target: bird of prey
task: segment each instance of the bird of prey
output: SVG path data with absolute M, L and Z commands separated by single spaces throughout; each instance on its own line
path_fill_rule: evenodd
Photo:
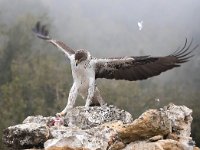
M 65 115 L 67 111 L 73 107 L 78 94 L 82 96 L 83 99 L 86 99 L 85 107 L 89 108 L 88 107 L 92 105 L 99 105 L 101 106 L 106 104 L 102 98 L 98 89 L 96 85 L 96 79 L 101 78 L 120 80 L 127 80 L 131 81 L 142 80 L 161 74 L 163 72 L 179 66 L 183 63 L 187 62 L 193 55 L 191 53 L 197 46 L 191 48 L 192 40 L 188 45 L 187 38 L 182 48 L 178 49 L 173 53 L 169 55 L 161 57 L 143 56 L 130 56 L 111 58 L 96 58 L 91 55 L 89 51 L 83 49 L 75 50 L 71 48 L 66 45 L 61 41 L 52 39 L 49 35 L 49 33 L 45 26 L 40 24 L 38 21 L 33 29 L 33 31 L 37 37 L 51 43 L 64 53 L 66 57 L 70 60 L 71 67 L 73 79 L 73 84 L 70 90 L 67 104 L 63 111 L 62 111 L 56 115 Z

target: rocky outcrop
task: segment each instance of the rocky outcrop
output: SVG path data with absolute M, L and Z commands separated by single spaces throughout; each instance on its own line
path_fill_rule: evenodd
M 58 118 L 54 117 L 32 116 L 27 117 L 23 122 L 24 123 L 18 125 L 9 127 L 4 130 L 3 141 L 8 147 L 15 149 L 35 148 L 49 150 L 118 150 L 122 149 L 127 150 L 166 150 L 170 149 L 183 150 L 190 150 L 194 149 L 195 143 L 190 136 L 192 117 L 192 110 L 184 106 L 178 106 L 171 104 L 158 110 L 154 109 L 148 110 L 142 114 L 139 118 L 133 121 L 130 113 L 119 109 L 113 106 L 93 107 L 86 109 L 83 107 L 78 107 L 74 108 L 67 113 L 65 117 Z
M 6 144 L 8 147 L 12 147 L 17 149 L 24 148 L 29 148 L 34 146 L 39 147 L 43 147 L 43 143 L 48 140 L 50 132 L 49 133 L 49 129 L 47 126 L 35 123 L 29 123 L 25 124 L 21 124 L 14 126 L 8 127 L 8 128 L 4 130 L 4 135 L 3 139 Z

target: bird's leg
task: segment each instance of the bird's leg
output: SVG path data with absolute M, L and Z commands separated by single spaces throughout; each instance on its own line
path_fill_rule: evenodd
M 77 94 L 78 92 L 76 87 L 74 83 L 70 90 L 67 104 L 63 111 L 59 113 L 55 114 L 58 116 L 64 116 L 68 110 L 73 108 L 75 103 L 76 97 L 77 99 Z
M 86 101 L 85 107 L 88 108 L 89 108 L 90 104 L 92 103 L 92 99 L 94 95 L 95 89 L 95 79 L 94 78 L 90 78 L 89 81 L 88 95 Z
M 98 88 L 96 87 L 95 86 L 95 91 L 94 98 L 97 99 L 98 103 L 99 101 L 100 106 L 107 105 L 105 101 L 103 99 Z

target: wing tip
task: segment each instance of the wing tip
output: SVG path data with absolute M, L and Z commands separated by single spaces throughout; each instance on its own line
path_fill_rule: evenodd
M 46 28 L 46 25 L 41 25 L 40 21 L 38 21 L 35 25 L 35 26 L 32 30 L 36 35 L 37 37 L 42 39 L 45 40 L 50 40 L 49 32 Z
M 177 58 L 177 63 L 184 63 L 189 61 L 190 59 L 190 58 L 194 57 L 194 54 L 192 54 L 194 50 L 198 48 L 199 46 L 198 44 L 196 45 L 192 48 L 191 48 L 193 41 L 193 37 L 189 44 L 188 43 L 187 37 L 184 44 L 184 46 L 180 49 L 176 50 L 173 54 L 170 55 L 173 56 Z

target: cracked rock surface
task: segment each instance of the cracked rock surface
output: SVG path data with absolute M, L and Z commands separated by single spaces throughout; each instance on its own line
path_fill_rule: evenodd
M 10 149 L 32 149 L 59 150 L 122 150 L 141 150 L 145 149 L 152 150 L 166 150 L 164 149 L 189 150 L 198 149 L 195 145 L 195 143 L 190 136 L 191 132 L 192 115 L 192 110 L 184 106 L 177 106 L 173 104 L 169 104 L 169 105 L 159 109 L 151 109 L 146 111 L 137 119 L 133 120 L 131 114 L 114 106 L 92 107 L 85 109 L 85 107 L 76 107 L 70 110 L 64 117 L 58 118 L 51 116 L 47 117 L 39 116 L 30 116 L 25 119 L 22 124 L 9 127 L 4 130 L 3 141 Z

